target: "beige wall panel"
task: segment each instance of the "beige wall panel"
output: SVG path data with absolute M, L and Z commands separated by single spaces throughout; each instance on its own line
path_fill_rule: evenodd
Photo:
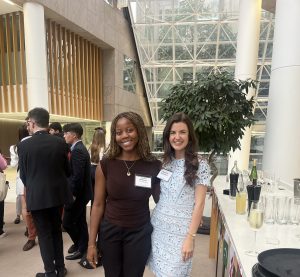
M 50 98 L 49 96 L 50 104 L 50 113 L 54 114 L 57 113 L 55 102 L 54 84 L 54 80 L 53 75 L 54 77 L 53 70 L 53 34 L 52 25 L 50 20 L 47 20 L 48 35 L 47 39 L 48 51 L 48 55 L 49 75 L 49 90 Z
M 18 60 L 19 51 L 17 35 L 17 22 L 16 13 L 13 13 L 11 17 L 12 21 L 12 29 L 11 27 L 13 40 L 12 39 L 13 47 L 12 45 L 13 53 L 13 68 L 14 76 L 15 90 L 13 94 L 15 97 L 11 98 L 15 100 L 15 102 L 12 102 L 12 111 L 16 112 L 21 111 L 21 99 L 20 90 L 19 71 L 20 69 Z
M 69 112 L 70 116 L 74 116 L 74 98 L 73 81 L 73 71 L 74 69 L 73 64 L 73 58 L 72 54 L 73 50 L 72 45 L 72 38 L 71 33 L 69 30 L 67 33 L 68 51 L 68 73 L 69 81 L 68 79 L 69 87 L 69 102 L 70 110 Z
M 53 75 L 55 91 L 55 114 L 61 114 L 62 108 L 61 110 L 60 92 L 59 94 L 60 89 L 59 84 L 59 78 L 58 63 L 59 65 L 58 59 L 58 55 L 59 51 L 58 46 L 59 48 L 58 41 L 58 26 L 53 22 L 52 21 L 53 39 L 53 46 L 54 50 L 53 55 L 54 62 L 53 67 L 54 65 Z
M 69 80 L 68 71 L 68 48 L 67 37 L 67 33 L 65 28 L 62 28 L 63 32 L 63 55 L 64 79 L 64 90 L 63 88 L 65 103 L 65 109 L 66 107 L 65 114 L 66 116 L 70 116 L 70 111 L 69 104 L 70 102 L 69 93 L 68 78 Z
M 8 95 L 6 79 L 6 73 L 5 58 L 6 60 L 4 41 L 5 31 L 2 20 L 0 20 L 0 50 L 1 64 L 0 62 L 1 68 L 2 89 L 2 93 L 0 109 L 1 112 L 8 112 Z
M 123 88 L 123 56 L 125 55 L 137 61 L 137 56 L 129 24 L 123 15 L 123 11 L 112 7 L 103 1 L 90 0 L 86 1 L 78 0 L 66 0 L 62 1 L 58 0 L 49 1 L 45 0 L 34 0 L 42 4 L 46 7 L 45 11 L 46 17 L 49 16 L 55 20 L 57 19 L 62 26 L 66 24 L 71 31 L 78 35 L 102 48 L 103 54 L 103 63 L 98 66 L 103 66 L 103 78 L 102 85 L 99 84 L 101 92 L 103 86 L 103 94 L 99 94 L 103 99 L 103 104 L 100 108 L 101 112 L 103 111 L 103 119 L 110 122 L 116 114 L 116 109 L 111 109 L 109 105 L 115 105 L 129 108 L 133 105 L 137 109 L 149 126 L 151 125 L 150 115 L 147 106 L 147 101 L 144 96 L 141 76 L 137 73 L 137 91 L 135 97 L 131 100 L 135 103 L 129 106 L 128 102 L 119 103 L 125 99 L 121 95 Z M 85 118 L 86 112 L 81 105 L 86 95 L 86 91 L 85 76 L 80 75 L 85 67 L 84 58 L 81 51 L 78 52 L 80 58 L 76 61 L 77 83 L 79 99 L 79 103 L 77 111 L 82 114 L 80 117 Z M 120 94 L 118 98 L 115 94 L 116 89 Z M 93 87 L 93 83 L 89 82 L 89 85 Z M 93 118 L 95 112 L 91 111 Z M 24 3 L 26 0 L 18 0 Z M 98 76 L 102 76 L 100 71 Z M 74 108 L 76 114 L 76 104 Z M 84 46 L 80 45 L 80 49 Z M 114 59 L 114 63 L 110 62 Z M 93 91 L 91 95 L 95 95 Z
M 66 115 L 65 105 L 64 92 L 64 86 L 63 67 L 63 63 L 62 54 L 63 56 L 62 47 L 62 29 L 60 25 L 57 26 L 58 44 L 58 61 L 59 79 L 59 98 L 61 109 L 61 115 Z
M 14 105 L 11 104 L 16 102 L 15 101 L 14 93 L 13 78 L 13 66 L 12 54 L 11 37 L 12 35 L 10 31 L 11 30 L 10 15 L 8 14 L 4 17 L 6 17 L 6 26 L 5 30 L 6 38 L 6 45 L 7 53 L 6 51 L 7 59 L 7 65 L 8 71 L 7 69 L 8 77 L 8 91 L 7 95 L 8 100 L 8 104 L 7 108 L 9 112 L 14 112 L 15 110 Z
M 22 111 L 23 112 L 27 110 L 28 110 L 28 106 L 27 89 L 27 84 L 26 71 L 25 52 L 25 48 L 24 29 L 24 24 L 23 13 L 20 13 L 19 25 L 20 35 L 20 52 L 21 66 L 21 70 L 22 90 L 22 100 L 23 104 L 21 112 Z
M 77 73 L 76 52 L 76 37 L 74 33 L 72 31 L 71 35 L 72 47 L 72 72 L 73 90 L 72 98 L 73 100 L 73 115 L 71 116 L 75 116 L 78 109 L 78 105 L 77 97 L 78 93 L 77 84 Z

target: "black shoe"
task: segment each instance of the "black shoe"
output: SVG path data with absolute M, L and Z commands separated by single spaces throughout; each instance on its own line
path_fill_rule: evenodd
M 14 219 L 14 224 L 19 224 L 20 222 L 20 216 L 17 216 L 15 220 Z
M 23 251 L 27 251 L 31 249 L 35 246 L 35 240 L 28 240 L 23 247 Z
M 72 260 L 81 259 L 83 255 L 80 251 L 76 250 L 78 251 L 76 251 L 70 255 L 66 256 L 65 259 L 68 260 Z
M 68 250 L 68 253 L 71 254 L 77 251 L 78 249 L 78 247 L 74 244 L 72 245 L 71 246 Z
M 57 277 L 63 277 L 67 275 L 67 270 L 65 267 L 62 271 L 58 270 L 57 271 Z

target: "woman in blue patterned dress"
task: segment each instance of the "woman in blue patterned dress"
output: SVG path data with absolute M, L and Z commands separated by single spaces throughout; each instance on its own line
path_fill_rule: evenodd
M 157 277 L 183 277 L 190 276 L 192 265 L 192 259 L 194 248 L 196 232 L 201 222 L 204 207 L 207 188 L 209 184 L 209 167 L 206 161 L 198 157 L 196 152 L 197 142 L 193 126 L 190 119 L 184 113 L 177 113 L 170 118 L 167 123 L 163 133 L 163 145 L 164 149 L 163 164 L 163 168 L 161 176 L 161 190 L 160 199 L 153 212 L 151 220 L 154 230 L 152 234 L 152 248 L 148 263 L 149 267 Z

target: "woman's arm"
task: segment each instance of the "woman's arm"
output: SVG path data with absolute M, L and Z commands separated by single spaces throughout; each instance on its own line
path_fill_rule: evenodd
M 194 242 L 195 237 L 202 218 L 205 203 L 205 199 L 207 190 L 207 186 L 203 185 L 196 185 L 195 190 L 195 204 L 192 215 L 192 219 L 189 227 L 188 232 L 183 244 L 182 249 L 182 256 L 184 262 L 193 256 Z
M 17 167 L 18 165 L 18 159 L 19 161 L 18 156 L 16 151 L 16 147 L 17 146 L 13 145 L 11 146 L 10 147 L 10 158 L 11 158 L 10 162 L 10 166 L 13 167 Z
M 7 167 L 7 163 L 6 159 L 1 155 L 3 154 L 0 154 L 0 170 L 2 171 L 6 169 Z
M 160 179 L 155 176 L 154 179 L 154 183 L 152 187 L 152 196 L 156 204 L 158 203 L 160 195 Z M 162 165 L 160 161 L 157 161 L 158 165 L 158 171 L 157 175 L 159 172 L 160 169 L 161 171 Z
M 105 177 L 101 168 L 101 165 L 98 165 L 96 169 L 95 178 L 95 185 L 94 200 L 91 213 L 90 224 L 90 230 L 88 246 L 87 258 L 91 265 L 96 269 L 97 257 L 97 253 L 96 240 L 98 232 L 99 226 L 101 222 L 104 213 L 106 198 Z

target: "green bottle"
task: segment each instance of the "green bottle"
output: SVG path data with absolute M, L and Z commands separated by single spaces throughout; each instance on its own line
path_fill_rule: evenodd
M 253 160 L 253 165 L 251 170 L 250 177 L 249 175 L 251 182 L 252 180 L 252 183 L 255 187 L 257 184 L 257 179 L 258 177 L 256 165 L 256 159 Z

